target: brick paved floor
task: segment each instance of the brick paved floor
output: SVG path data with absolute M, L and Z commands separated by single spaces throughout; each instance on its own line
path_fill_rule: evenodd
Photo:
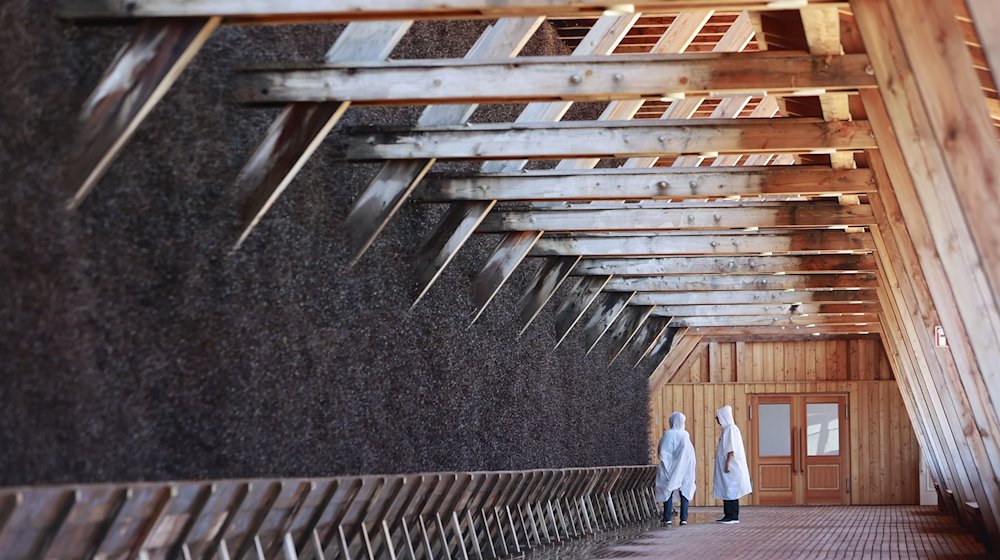
M 692 508 L 688 525 L 665 528 L 652 527 L 645 531 L 625 532 L 577 544 L 541 550 L 529 557 L 541 560 L 570 559 L 654 559 L 671 558 L 705 560 L 721 558 L 744 558 L 754 560 L 779 559 L 911 559 L 988 558 L 982 546 L 971 533 L 950 517 L 939 513 L 936 508 L 915 506 L 848 506 L 844 507 L 744 507 L 741 511 L 741 524 L 726 526 L 716 524 L 715 519 L 721 517 L 721 508 Z

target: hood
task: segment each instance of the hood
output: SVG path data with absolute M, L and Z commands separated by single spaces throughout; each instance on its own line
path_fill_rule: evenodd
M 719 420 L 722 427 L 725 428 L 731 426 L 735 424 L 734 420 L 732 407 L 730 405 L 726 405 L 721 408 L 717 409 L 716 414 Z
M 679 430 L 684 430 L 685 428 L 686 417 L 683 413 L 675 411 L 669 418 L 669 423 L 670 429 Z

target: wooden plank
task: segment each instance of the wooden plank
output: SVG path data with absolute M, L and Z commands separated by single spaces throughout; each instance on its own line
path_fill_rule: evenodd
M 815 334 L 867 334 L 881 332 L 880 324 L 866 324 L 862 326 L 851 324 L 817 324 L 814 328 L 800 325 L 788 326 L 736 326 L 714 327 L 703 326 L 690 328 L 691 332 L 697 334 L 708 337 L 749 337 L 784 336 L 811 336 Z M 786 368 L 789 367 L 788 357 L 786 355 Z
M 784 326 L 789 327 L 800 326 L 807 327 L 815 325 L 842 324 L 850 326 L 877 329 L 879 321 L 879 314 L 817 314 L 804 317 L 798 316 L 775 316 L 771 315 L 757 316 L 709 316 L 673 317 L 670 326 L 686 327 L 767 326 L 765 327 Z M 809 380 L 815 380 L 815 349 L 811 354 L 807 354 L 804 360 L 806 366 L 812 376 Z
M 537 231 L 509 233 L 504 237 L 487 262 L 473 280 L 472 285 L 472 297 L 476 310 L 471 323 L 475 323 L 492 300 L 541 236 L 543 232 Z
M 379 171 L 352 206 L 347 218 L 347 229 L 350 242 L 354 252 L 352 264 L 358 261 L 371 245 L 433 164 L 434 160 L 418 160 L 405 162 L 387 162 Z M 487 28 L 476 43 L 466 55 L 466 59 L 503 58 L 516 56 L 541 24 L 543 18 L 506 18 Z M 465 123 L 476 109 L 476 104 L 427 107 L 418 119 L 418 126 L 428 126 Z
M 701 119 L 693 121 L 638 121 L 610 122 L 572 121 L 549 124 L 481 124 L 462 127 L 451 127 L 355 129 L 348 136 L 344 158 L 351 161 L 410 159 L 545 159 L 579 157 L 624 157 L 711 152 L 727 153 L 778 152 L 808 152 L 823 149 L 856 150 L 876 147 L 868 123 L 864 121 L 826 123 L 810 119 L 786 118 L 782 119 L 736 119 L 720 121 Z
M 530 256 L 565 256 L 569 255 L 610 256 L 731 255 L 735 256 L 749 254 L 814 254 L 828 252 L 874 251 L 874 243 L 869 233 L 848 233 L 836 230 L 822 231 L 801 230 L 778 234 L 729 234 L 712 232 L 706 235 L 673 234 L 669 235 L 626 235 L 605 236 L 597 235 L 545 236 L 537 243 Z
M 994 81 L 998 81 L 995 77 L 1000 76 L 1000 18 L 997 13 L 995 4 L 989 0 L 964 0 L 977 31 L 977 35 L 982 47 L 985 56 L 989 64 Z
M 627 307 L 629 301 L 635 293 L 621 292 L 607 294 L 587 323 L 584 329 L 586 352 L 590 353 L 618 317 Z
M 551 232 L 612 231 L 675 229 L 696 229 L 796 227 L 817 228 L 846 225 L 863 226 L 874 223 L 870 208 L 866 205 L 851 206 L 831 205 L 827 206 L 813 205 L 794 207 L 784 205 L 769 207 L 646 209 L 553 210 L 516 210 L 494 211 L 482 223 L 477 231 L 481 233 L 492 233 L 508 231 L 532 231 L 543 230 Z
M 238 191 L 250 193 L 242 211 L 242 225 L 236 248 L 242 245 L 259 222 L 284 191 L 349 107 L 350 102 L 321 104 L 304 104 L 287 106 L 272 124 L 262 141 L 240 171 L 236 182 Z M 408 30 L 412 21 L 353 23 L 341 33 L 326 55 L 327 60 L 336 61 L 370 59 L 382 59 L 388 56 Z
M 691 53 L 682 55 L 658 54 L 607 56 L 561 56 L 527 57 L 515 64 L 499 61 L 475 61 L 467 59 L 404 60 L 380 63 L 286 65 L 247 69 L 236 77 L 235 94 L 238 100 L 250 103 L 309 103 L 349 101 L 360 105 L 407 104 L 411 105 L 478 102 L 597 101 L 641 99 L 660 96 L 665 93 L 706 94 L 717 92 L 761 92 L 790 93 L 805 89 L 844 91 L 875 87 L 874 77 L 865 71 L 868 61 L 865 55 L 826 56 L 761 54 L 757 53 Z M 743 108 L 739 105 L 725 109 L 737 113 Z
M 633 305 L 679 306 L 688 305 L 707 305 L 728 306 L 749 304 L 754 305 L 768 304 L 773 305 L 804 303 L 832 303 L 853 304 L 876 303 L 877 297 L 873 289 L 862 290 L 798 291 L 774 290 L 742 291 L 669 292 L 640 292 L 632 300 Z
M 608 365 L 613 364 L 616 359 L 622 354 L 639 331 L 653 311 L 653 306 L 629 306 L 622 312 L 623 318 L 618 323 L 610 338 L 610 343 L 612 351 L 612 355 Z
M 518 302 L 520 327 L 518 337 L 524 333 L 541 311 L 545 305 L 564 282 L 579 261 L 581 257 L 576 256 L 568 257 L 550 257 L 535 276 L 526 292 L 522 295 Z
M 794 304 L 750 305 L 737 304 L 719 305 L 676 305 L 658 306 L 655 313 L 659 316 L 709 316 L 772 315 L 776 316 L 793 315 L 803 316 L 817 314 L 844 313 L 878 313 L 880 309 L 878 303 L 858 304 L 804 304 L 792 303 Z M 631 304 L 640 305 L 635 303 L 634 297 Z M 637 297 L 645 294 L 637 294 Z
M 642 169 L 628 168 L 600 169 L 570 172 L 559 170 L 463 176 L 432 174 L 425 179 L 415 195 L 417 199 L 427 201 L 484 200 L 527 201 L 544 201 L 648 199 L 725 198 L 767 195 L 823 195 L 858 194 L 875 192 L 875 183 L 869 169 L 832 169 L 819 166 L 781 166 L 777 167 L 743 167 L 731 169 L 713 167 L 695 168 L 661 168 Z
M 671 382 L 672 378 L 677 374 L 680 367 L 697 347 L 702 340 L 701 336 L 684 333 L 670 349 L 649 377 L 649 391 L 659 391 L 661 387 Z
M 557 339 L 556 348 L 561 344 L 572 329 L 601 292 L 607 283 L 611 280 L 611 276 L 590 276 L 580 278 L 572 290 L 570 296 L 565 299 L 555 312 L 555 326 Z
M 414 306 L 421 300 L 456 254 L 458 250 L 474 232 L 493 206 L 493 201 L 487 202 L 473 202 L 452 206 L 442 220 L 442 225 L 417 254 L 415 265 L 418 293 L 414 302 Z
M 663 336 L 667 331 L 669 323 L 669 318 L 650 316 L 643 324 L 640 330 L 633 339 L 631 351 L 630 362 L 635 367 L 651 352 L 658 341 L 663 340 Z
M 107 170 L 145 118 L 165 95 L 221 22 L 219 17 L 199 18 L 143 22 L 129 41 L 118 53 L 92 93 L 85 102 L 79 117 L 79 131 L 72 147 L 63 181 L 76 192 L 67 205 L 70 210 L 78 208 Z
M 774 256 L 736 257 L 675 257 L 645 258 L 583 258 L 572 272 L 578 275 L 607 274 L 638 276 L 669 273 L 702 274 L 722 273 L 727 274 L 754 273 L 753 274 L 813 272 L 876 271 L 876 264 L 874 256 L 867 254 L 857 255 Z
M 633 277 L 617 277 L 608 283 L 606 290 L 613 291 L 635 291 L 646 292 L 671 291 L 764 290 L 858 288 L 877 288 L 877 278 L 870 273 L 854 274 L 756 275 L 699 275 L 695 274 Z
M 636 369 L 641 364 L 649 363 L 650 364 L 660 364 L 672 348 L 677 337 L 688 331 L 686 329 L 666 326 L 654 340 L 644 357 L 639 360 L 636 364 Z M 651 320 L 664 319 L 662 318 L 651 318 Z

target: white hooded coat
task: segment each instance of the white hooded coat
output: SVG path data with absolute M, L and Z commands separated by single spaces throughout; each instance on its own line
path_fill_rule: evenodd
M 669 421 L 670 429 L 664 433 L 659 444 L 659 456 L 660 462 L 655 485 L 655 499 L 659 502 L 665 502 L 673 491 L 679 489 L 685 498 L 692 500 L 696 489 L 695 478 L 696 457 L 689 433 L 685 429 L 685 416 L 679 412 L 674 412 L 670 417 Z
M 752 492 L 752 488 L 742 435 L 739 429 L 735 424 L 731 406 L 727 405 L 717 410 L 717 417 L 720 422 L 722 429 L 717 449 L 716 462 L 714 474 L 713 494 L 715 498 L 725 500 L 735 500 Z M 725 473 L 725 467 L 727 456 L 732 451 L 733 459 L 730 463 L 730 471 Z

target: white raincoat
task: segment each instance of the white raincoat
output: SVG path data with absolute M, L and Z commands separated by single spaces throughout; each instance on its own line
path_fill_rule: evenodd
M 664 433 L 659 444 L 659 454 L 660 464 L 657 475 L 655 487 L 655 499 L 659 502 L 665 502 L 673 491 L 679 489 L 685 498 L 692 500 L 696 489 L 695 480 L 696 458 L 689 434 L 685 429 L 685 416 L 679 412 L 674 412 L 669 419 L 670 429 Z
M 717 449 L 716 462 L 714 474 L 713 493 L 715 498 L 725 500 L 735 500 L 752 492 L 751 483 L 744 445 L 741 433 L 734 421 L 732 407 L 727 405 L 717 410 L 717 417 L 720 422 L 722 429 Z M 730 472 L 725 472 L 726 459 L 729 452 L 733 452 L 733 459 L 730 463 Z

